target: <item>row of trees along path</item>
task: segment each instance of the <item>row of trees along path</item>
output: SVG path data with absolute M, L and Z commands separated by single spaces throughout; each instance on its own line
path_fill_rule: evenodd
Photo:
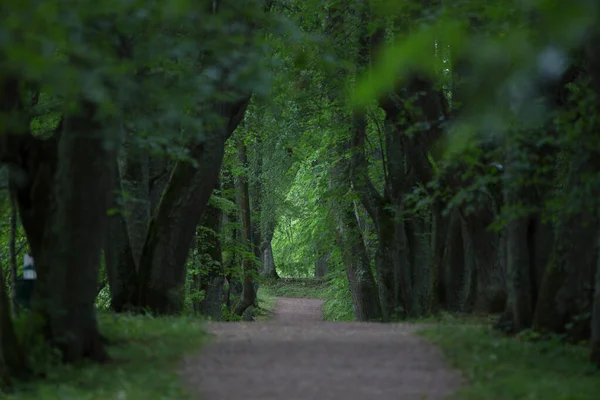
M 287 399 L 291 400 L 386 399 L 443 399 L 460 385 L 460 375 L 444 365 L 439 351 L 414 335 L 416 327 L 410 324 L 323 322 L 321 313 L 322 299 L 278 298 L 274 319 L 268 322 L 234 323 L 221 322 L 209 324 L 209 331 L 217 337 L 201 354 L 187 359 L 183 373 L 195 394 L 204 400 L 231 400 L 242 396 L 246 400 Z

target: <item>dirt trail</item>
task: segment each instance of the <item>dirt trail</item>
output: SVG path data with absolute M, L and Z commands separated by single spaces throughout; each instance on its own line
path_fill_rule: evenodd
M 231 323 L 211 323 L 208 328 L 216 337 L 199 355 L 186 359 L 183 373 L 197 399 L 208 400 L 365 400 L 443 399 L 460 385 L 460 376 L 444 365 L 439 350 L 414 335 L 414 324 L 346 323 L 323 322 L 321 309 L 322 301 L 314 299 L 279 298 L 273 319 L 269 322 Z

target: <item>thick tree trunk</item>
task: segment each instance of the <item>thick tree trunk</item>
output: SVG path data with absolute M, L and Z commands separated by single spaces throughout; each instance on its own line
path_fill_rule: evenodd
M 400 262 L 399 256 L 407 254 L 409 245 L 398 241 L 397 233 L 404 227 L 395 222 L 396 216 L 392 211 L 385 207 L 380 207 L 378 211 L 377 220 L 377 228 L 378 244 L 375 255 L 375 268 L 377 275 L 377 285 L 379 293 L 379 299 L 381 307 L 382 321 L 389 322 L 394 315 L 395 308 L 401 305 L 406 309 L 405 303 L 410 299 L 405 298 L 406 292 L 406 287 L 396 285 L 396 281 L 405 282 L 406 276 L 399 276 L 402 272 L 398 266 Z M 403 245 L 405 244 L 405 248 L 397 247 Z M 410 268 L 408 263 L 406 270 Z
M 532 287 L 535 283 L 531 281 L 532 271 L 532 267 L 530 263 L 530 252 L 533 250 L 529 248 L 529 233 L 530 219 L 517 219 L 519 220 L 510 221 L 507 227 L 507 265 L 509 284 L 508 286 L 513 324 L 513 328 L 516 333 L 530 327 L 533 319 L 534 295 Z
M 108 281 L 110 286 L 111 300 L 111 307 L 113 311 L 118 312 L 130 311 L 135 292 L 137 277 L 137 270 L 132 250 L 125 217 L 122 203 L 119 198 L 122 194 L 118 169 L 116 162 L 113 166 L 112 179 L 112 186 L 113 190 L 108 193 L 112 194 L 110 199 L 108 223 L 104 245 L 104 252 Z
M 142 251 L 146 238 L 151 213 L 150 202 L 149 177 L 149 156 L 145 150 L 135 146 L 132 135 L 135 134 L 129 131 L 119 158 L 120 185 L 123 193 L 121 197 L 123 206 L 124 216 L 126 223 L 132 253 L 136 265 L 138 265 L 141 257 Z
M 189 155 L 197 162 L 196 166 L 186 162 L 177 162 L 161 200 L 151 220 L 145 245 L 141 258 L 135 306 L 149 309 L 161 314 L 180 313 L 183 309 L 183 302 L 186 267 L 185 265 L 196 227 L 206 207 L 219 173 L 224 153 L 225 142 L 233 132 L 242 119 L 250 98 L 245 98 L 233 103 L 226 103 L 215 106 L 215 110 L 225 120 L 223 126 L 205 134 L 202 142 L 195 145 Z
M 470 251 L 465 254 L 467 261 L 471 263 L 473 272 L 476 279 L 473 283 L 473 308 L 476 312 L 489 313 L 496 313 L 504 311 L 506 307 L 506 285 L 505 268 L 501 254 L 502 247 L 500 232 L 488 229 L 490 225 L 494 220 L 496 213 L 493 205 L 482 202 L 474 212 L 468 212 L 463 206 L 461 213 L 465 224 L 463 232 L 463 239 Z
M 315 278 L 323 278 L 327 274 L 327 270 L 328 262 L 330 256 L 328 252 L 319 251 L 318 243 L 315 247 L 315 270 L 314 274 Z
M 14 315 L 18 315 L 19 309 L 16 296 L 17 276 L 17 265 L 16 242 L 17 225 L 18 213 L 16 200 L 12 193 L 9 193 L 10 201 L 10 221 L 9 244 L 9 259 L 11 278 L 11 301 Z
M 164 157 L 154 156 L 149 156 L 149 189 L 148 187 L 151 215 L 155 212 L 159 204 L 173 169 L 175 162 Z
M 222 228 L 222 211 L 217 207 L 209 202 L 206 210 L 202 218 L 200 231 L 197 237 L 201 259 L 200 271 L 194 278 L 196 287 L 204 291 L 205 295 L 204 299 L 200 302 L 195 302 L 194 307 L 197 312 L 210 317 L 214 320 L 220 320 L 222 316 L 221 310 L 223 291 L 223 286 L 225 279 L 225 274 L 223 266 L 221 241 L 220 237 Z
M 263 248 L 262 252 L 261 259 L 263 266 L 262 275 L 268 279 L 276 280 L 280 278 L 277 272 L 273 254 L 272 243 L 270 239 L 269 241 L 263 244 Z
M 242 292 L 240 298 L 233 308 L 233 313 L 241 316 L 246 310 L 253 305 L 256 299 L 256 294 L 254 282 L 254 276 L 257 271 L 256 266 L 256 260 L 250 259 L 246 255 L 242 261 L 243 275 Z M 245 243 L 251 250 L 253 246 L 250 204 L 248 178 L 245 173 L 237 177 L 237 185 L 238 202 L 242 224 L 242 237 Z M 246 171 L 248 162 L 246 145 L 243 143 L 243 139 L 238 139 L 238 155 L 241 163 Z
M 432 207 L 431 247 L 430 269 L 432 284 L 432 292 L 430 310 L 437 310 L 444 309 L 447 304 L 445 280 L 445 266 L 444 261 L 448 228 L 449 217 L 443 213 L 445 205 L 437 198 Z
M 430 248 L 430 236 L 431 232 L 426 220 L 422 217 L 417 215 L 411 215 L 406 217 L 405 222 L 405 226 L 410 258 L 411 272 L 411 277 L 415 302 L 415 306 L 414 315 L 425 315 L 430 312 L 429 303 L 433 283 L 430 278 L 431 275 L 429 270 L 431 257 Z
M 382 316 L 379 300 L 377 293 L 377 285 L 371 272 L 366 250 L 354 213 L 349 204 L 345 212 L 340 210 L 340 220 L 337 235 L 337 241 L 342 251 L 342 255 L 346 269 L 349 284 L 354 306 L 355 318 L 359 321 L 380 321 Z
M 596 247 L 596 234 L 599 224 L 598 218 L 585 201 L 574 211 L 567 207 L 559 216 L 555 231 L 553 256 L 545 272 L 535 313 L 534 328 L 543 331 L 561 333 L 567 332 L 570 339 L 576 341 L 587 340 L 590 335 L 589 319 L 583 316 L 590 314 L 592 310 L 595 275 L 598 255 L 596 251 L 589 251 Z M 582 147 L 575 151 L 572 157 L 564 189 L 567 205 L 576 203 L 576 199 L 570 198 L 569 193 L 577 193 L 587 184 L 586 177 L 598 173 L 597 155 Z
M 463 227 L 459 211 L 455 209 L 451 211 L 443 259 L 445 274 L 444 280 L 447 305 L 448 310 L 454 312 L 460 312 L 464 311 L 469 289 L 468 282 L 468 269 L 465 260 L 465 250 L 463 238 Z
M 38 276 L 34 300 L 34 310 L 43 316 L 45 323 L 45 332 L 51 343 L 61 350 L 64 360 L 68 362 L 75 362 L 87 358 L 103 362 L 107 357 L 97 326 L 94 304 L 97 285 L 101 250 L 107 225 L 107 208 L 114 154 L 106 145 L 109 129 L 104 126 L 99 126 L 95 119 L 95 106 L 83 102 L 78 114 L 66 116 L 57 151 L 58 166 L 54 181 L 55 207 L 47 223 L 42 245 L 36 261 Z
M 508 222 L 506 229 L 508 303 L 510 307 L 508 311 L 512 318 L 512 331 L 517 332 L 531 328 L 541 280 L 553 248 L 553 230 L 551 225 L 543 222 L 538 211 L 548 193 L 553 176 L 551 166 L 554 162 L 553 149 L 532 145 L 536 132 L 528 133 L 516 133 L 512 139 L 513 146 L 507 150 L 507 159 L 505 163 L 504 206 L 509 208 L 514 207 L 523 211 Z

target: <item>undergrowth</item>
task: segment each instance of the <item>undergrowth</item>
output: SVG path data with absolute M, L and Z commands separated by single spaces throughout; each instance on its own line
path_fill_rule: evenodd
M 600 395 L 600 373 L 589 364 L 589 348 L 565 344 L 557 340 L 531 342 L 502 336 L 492 331 L 488 324 L 462 323 L 440 323 L 422 330 L 420 334 L 439 346 L 444 352 L 448 362 L 462 371 L 466 381 L 464 386 L 457 394 L 458 399 L 495 400 L 514 400 L 519 399 L 538 400 L 587 400 L 598 399 Z
M 112 360 L 102 365 L 90 363 L 72 366 L 55 366 L 45 371 L 46 379 L 16 385 L 14 393 L 0 397 L 9 400 L 96 400 L 117 399 L 121 400 L 174 399 L 186 399 L 188 394 L 178 374 L 178 369 L 182 356 L 192 354 L 207 340 L 202 323 L 197 319 L 182 317 L 167 317 L 155 318 L 147 316 L 118 315 L 107 313 L 99 313 L 99 323 L 102 334 L 109 340 L 108 350 Z

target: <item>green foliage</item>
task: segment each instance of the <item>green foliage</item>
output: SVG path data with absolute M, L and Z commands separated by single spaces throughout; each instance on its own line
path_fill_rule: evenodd
M 328 218 L 328 204 L 325 197 L 329 178 L 327 170 L 328 165 L 319 160 L 315 157 L 300 163 L 294 181 L 289 189 L 283 211 L 280 217 L 273 239 L 273 248 L 275 255 L 275 263 L 282 276 L 299 277 L 313 277 L 316 259 L 316 250 L 325 251 L 333 245 L 332 233 Z
M 344 266 L 337 262 L 327 276 L 328 286 L 325 292 L 326 301 L 323 306 L 324 319 L 330 321 L 353 321 L 355 318 L 353 301 L 350 292 L 348 280 Z
M 207 339 L 202 324 L 197 320 L 182 317 L 162 318 L 122 315 L 100 313 L 99 320 L 101 331 L 110 342 L 109 351 L 114 360 L 104 365 L 88 364 L 73 366 L 62 366 L 46 369 L 46 380 L 32 384 L 21 383 L 17 386 L 14 394 L 3 397 L 10 400 L 46 399 L 51 400 L 63 400 L 67 399 L 88 400 L 120 399 L 145 400 L 153 398 L 168 399 L 186 399 L 188 395 L 177 372 L 181 356 L 193 354 Z
M 271 290 L 271 287 L 263 285 L 258 289 L 256 305 L 258 306 L 253 308 L 253 316 L 256 322 L 261 322 L 268 321 L 272 316 L 276 306 L 277 302 L 276 296 L 273 290 Z
M 491 333 L 489 329 L 477 324 L 466 325 L 455 322 L 428 327 L 422 331 L 422 335 L 442 348 L 448 361 L 462 371 L 469 383 L 458 392 L 458 397 L 462 399 L 495 400 L 528 399 L 561 400 L 588 400 L 596 399 L 600 389 L 600 375 L 587 363 L 588 353 L 587 348 L 562 344 L 558 341 L 524 342 Z

